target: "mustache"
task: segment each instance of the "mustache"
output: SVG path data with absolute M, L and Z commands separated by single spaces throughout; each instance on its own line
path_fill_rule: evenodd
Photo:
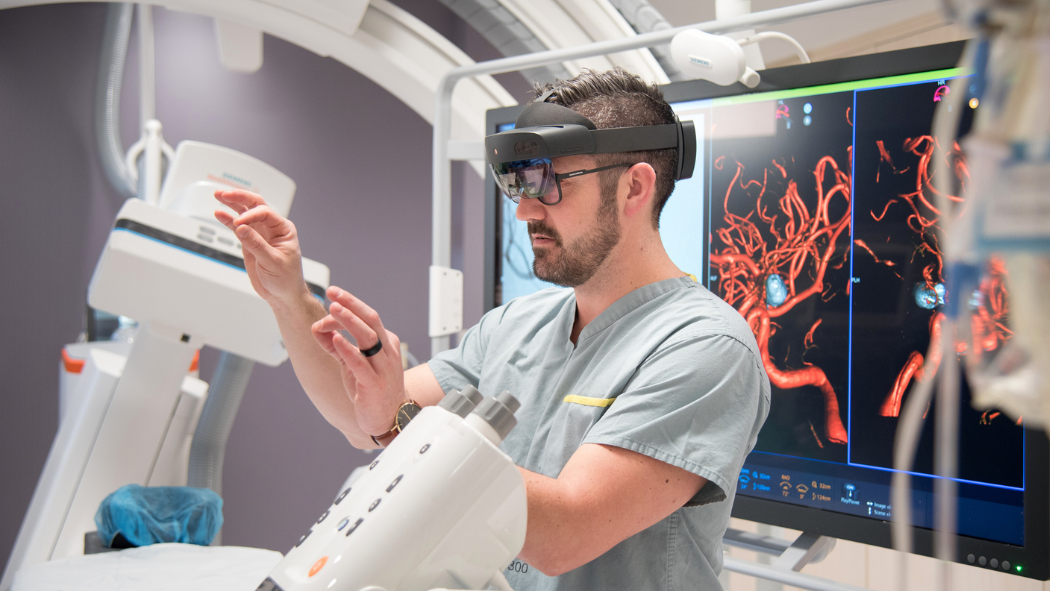
M 558 232 L 552 227 L 540 221 L 530 221 L 526 224 L 530 238 L 532 234 L 541 234 L 552 238 L 557 246 L 562 246 L 562 240 Z

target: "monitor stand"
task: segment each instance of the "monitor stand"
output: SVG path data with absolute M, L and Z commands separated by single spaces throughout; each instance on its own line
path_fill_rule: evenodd
M 835 546 L 836 539 L 803 532 L 793 541 L 729 528 L 722 539 L 725 545 L 752 551 L 774 557 L 773 564 L 767 564 L 745 560 L 726 555 L 724 559 L 724 568 L 729 571 L 777 582 L 812 591 L 866 591 L 861 587 L 837 582 L 799 572 L 807 564 L 819 562 L 825 558 Z

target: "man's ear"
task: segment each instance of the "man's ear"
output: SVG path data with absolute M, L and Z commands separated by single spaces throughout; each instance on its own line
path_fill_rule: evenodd
M 620 178 L 621 194 L 626 190 L 626 199 L 624 207 L 624 216 L 631 217 L 641 214 L 649 218 L 654 196 L 656 177 L 655 171 L 649 163 L 641 162 L 630 167 Z

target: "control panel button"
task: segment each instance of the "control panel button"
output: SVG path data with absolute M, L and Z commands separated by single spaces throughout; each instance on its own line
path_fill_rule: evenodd
M 377 459 L 370 464 L 369 469 L 370 471 L 374 469 L 378 464 L 378 459 Z
M 328 559 L 328 556 L 323 556 L 314 563 L 309 572 L 308 576 L 311 577 L 315 576 L 325 565 Z
M 991 558 L 993 559 L 990 559 L 989 563 L 992 568 L 998 568 L 999 564 L 999 560 L 995 558 Z
M 403 478 L 403 474 L 398 476 L 397 476 L 386 489 L 386 492 L 389 493 L 393 490 L 402 479 Z
M 337 531 L 342 531 L 349 523 L 349 518 L 345 518 L 338 524 L 337 528 Z
M 974 554 L 970 553 L 972 554 L 968 554 L 967 558 L 967 562 L 970 564 L 974 564 L 976 562 L 976 558 Z
M 987 564 L 987 560 L 986 557 L 982 556 L 978 558 L 978 562 L 981 566 L 985 566 Z
M 323 522 L 327 517 L 330 513 L 330 511 L 326 510 L 318 519 L 316 523 L 319 524 Z
M 303 535 L 295 545 L 295 547 L 299 547 L 310 535 L 312 533 L 312 529 L 307 532 L 307 533 Z
M 344 500 L 351 490 L 351 487 L 349 487 L 343 491 L 337 498 L 334 502 L 335 505 L 337 505 L 343 500 Z
M 1010 570 L 1011 564 L 1009 561 L 1004 560 L 1001 565 L 1003 570 L 1008 571 Z
M 368 510 L 370 512 L 374 511 L 379 505 L 381 501 L 381 499 L 376 499 L 370 506 Z
M 362 524 L 364 518 L 358 518 L 354 524 L 347 530 L 345 536 L 348 537 Z
M 419 452 L 420 454 L 424 454 L 425 453 L 429 450 L 430 446 L 430 444 L 426 444 L 424 445 L 423 445 Z

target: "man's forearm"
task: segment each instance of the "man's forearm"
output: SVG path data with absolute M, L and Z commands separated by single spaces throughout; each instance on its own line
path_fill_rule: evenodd
M 653 525 L 685 504 L 706 482 L 703 478 L 671 465 L 626 449 L 586 443 L 575 452 L 556 479 L 519 468 L 525 481 L 528 504 L 527 536 L 519 557 L 545 574 L 555 576 L 576 568 L 598 557 L 623 540 Z
M 519 555 L 521 559 L 549 576 L 557 576 L 597 557 L 607 549 L 604 544 L 588 549 L 580 544 L 579 535 L 588 520 L 578 511 L 578 501 L 569 487 L 555 479 L 519 468 L 525 480 L 528 502 L 528 514 L 527 535 L 524 547 Z
M 305 291 L 295 302 L 283 303 L 271 303 L 283 339 L 296 375 L 308 396 L 325 419 L 342 432 L 355 447 L 372 447 L 371 439 L 359 427 L 355 417 L 354 406 L 347 393 L 341 377 L 339 364 L 319 346 L 311 331 L 311 326 L 327 314 L 323 306 L 313 295 Z

